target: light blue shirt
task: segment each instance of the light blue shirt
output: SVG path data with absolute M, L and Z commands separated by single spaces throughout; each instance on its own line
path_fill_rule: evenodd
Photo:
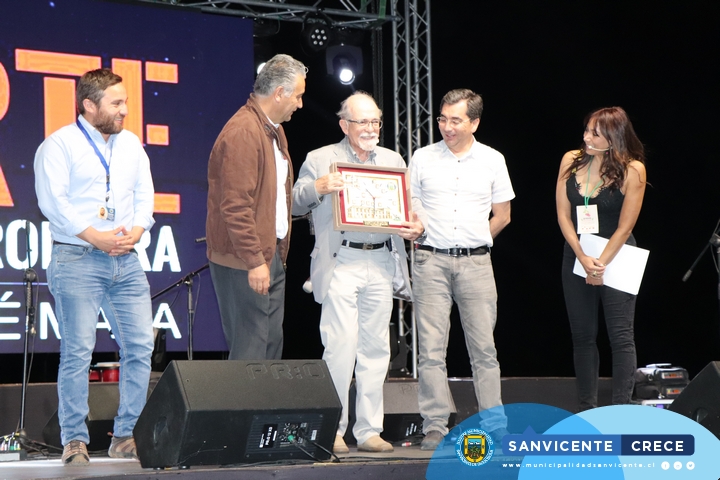
M 90 245 L 76 236 L 91 226 L 100 231 L 109 231 L 123 225 L 128 231 L 137 225 L 148 231 L 153 226 L 154 190 L 148 157 L 138 137 L 127 130 L 111 135 L 108 142 L 81 114 L 78 118 L 110 166 L 110 185 L 109 198 L 106 203 L 106 171 L 99 158 L 87 139 L 75 123 L 65 126 L 48 137 L 38 148 L 34 162 L 36 192 L 40 209 L 50 222 L 50 230 L 54 241 L 85 246 Z M 111 221 L 98 216 L 101 206 L 115 209 L 115 218 Z

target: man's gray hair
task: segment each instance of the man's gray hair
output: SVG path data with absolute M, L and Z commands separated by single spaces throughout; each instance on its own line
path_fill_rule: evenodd
M 285 97 L 290 96 L 294 90 L 297 76 L 306 77 L 307 69 L 303 63 L 286 54 L 278 54 L 268 61 L 257 76 L 253 89 L 256 95 L 262 97 L 266 97 L 270 95 L 279 87 L 283 87 Z
M 374 99 L 370 94 L 362 90 L 358 90 L 341 102 L 341 109 L 337 112 L 337 116 L 342 120 L 346 120 L 350 119 L 349 102 L 353 97 L 360 96 L 367 98 L 377 105 Z M 378 108 L 379 112 L 379 116 L 382 117 L 382 111 Z

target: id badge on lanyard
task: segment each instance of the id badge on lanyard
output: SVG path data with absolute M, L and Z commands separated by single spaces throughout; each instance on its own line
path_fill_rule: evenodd
M 106 161 L 104 157 L 90 137 L 87 131 L 82 124 L 78 118 L 75 123 L 84 135 L 95 152 L 106 172 L 106 188 L 105 203 L 96 205 L 98 218 L 110 221 L 114 221 L 115 217 L 115 209 L 108 206 L 110 194 L 110 170 L 108 162 Z
M 590 205 L 589 200 L 603 183 L 602 177 L 593 190 L 588 194 L 588 188 L 590 180 L 590 168 L 592 164 L 592 160 L 589 161 L 588 168 L 588 176 L 584 196 L 583 194 L 584 204 L 576 207 L 577 229 L 577 234 L 595 234 L 599 233 L 599 222 L 597 206 L 596 204 Z
M 577 211 L 577 233 L 580 234 L 586 233 L 587 234 L 595 234 L 599 233 L 599 225 L 597 205 L 593 204 L 594 205 L 580 205 L 576 207 Z

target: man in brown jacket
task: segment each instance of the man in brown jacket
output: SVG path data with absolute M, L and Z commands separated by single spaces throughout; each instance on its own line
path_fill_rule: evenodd
M 259 73 L 248 101 L 226 124 L 217 139 L 210 156 L 208 171 L 208 211 L 206 229 L 208 259 L 221 315 L 223 329 L 231 359 L 278 359 L 282 357 L 285 280 L 285 265 L 289 244 L 293 173 L 282 123 L 290 120 L 292 113 L 302 105 L 307 69 L 302 63 L 287 55 L 279 54 L 272 58 Z

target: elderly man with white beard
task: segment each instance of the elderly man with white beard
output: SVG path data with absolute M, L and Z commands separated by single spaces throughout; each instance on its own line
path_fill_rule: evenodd
M 339 231 L 333 230 L 333 214 L 331 193 L 343 189 L 341 173 L 329 173 L 331 163 L 340 162 L 405 168 L 406 164 L 396 152 L 377 146 L 382 115 L 371 95 L 358 91 L 343 101 L 338 113 L 340 126 L 345 135 L 343 141 L 310 152 L 301 168 L 293 192 L 293 215 L 302 215 L 312 211 L 316 239 L 311 262 L 311 278 L 315 300 L 322 305 L 320 328 L 321 339 L 325 348 L 323 358 L 327 364 L 343 407 L 333 451 L 337 454 L 350 452 L 343 439 L 348 423 L 349 390 L 354 370 L 356 383 L 356 421 L 352 430 L 360 451 L 383 452 L 393 451 L 393 446 L 380 437 L 383 425 L 383 385 L 390 359 L 389 326 L 393 304 L 393 277 L 403 278 L 409 293 L 409 280 L 404 241 L 417 239 L 425 230 L 414 214 L 412 222 L 404 222 L 397 234 Z

